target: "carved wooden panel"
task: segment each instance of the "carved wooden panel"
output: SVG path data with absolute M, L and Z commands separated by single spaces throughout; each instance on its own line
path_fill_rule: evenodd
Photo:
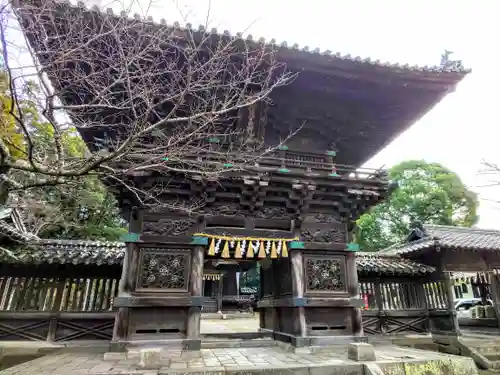
M 315 228 L 309 228 L 301 228 L 300 235 L 302 240 L 308 242 L 315 242 L 338 243 L 346 243 L 346 238 L 345 231 L 340 228 L 333 227 Z
M 191 234 L 194 230 L 195 220 L 191 218 L 183 218 L 175 219 L 169 218 L 167 219 L 162 219 L 155 221 L 144 221 L 142 233 L 146 235 L 171 236 L 176 236 L 187 235 Z
M 305 218 L 301 228 L 300 233 L 302 240 L 309 242 L 320 242 L 343 243 L 347 243 L 347 237 L 346 226 L 338 220 L 335 216 L 317 213 L 316 215 L 310 215 Z
M 325 293 L 346 292 L 345 257 L 313 256 L 305 256 L 305 277 L 306 293 Z
M 189 285 L 189 273 L 191 261 L 191 255 L 189 250 L 181 250 L 150 248 L 142 248 L 141 251 L 136 290 L 140 291 L 163 292 L 187 292 Z
M 260 218 L 268 219 L 289 218 L 290 215 L 284 207 L 262 207 L 261 209 L 255 212 L 255 217 Z

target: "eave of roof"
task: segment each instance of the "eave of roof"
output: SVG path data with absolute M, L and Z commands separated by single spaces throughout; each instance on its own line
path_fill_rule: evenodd
M 398 255 L 385 254 L 365 252 L 360 252 L 356 254 L 356 260 L 358 271 L 369 273 L 375 273 L 387 275 L 404 276 L 414 276 L 430 274 L 435 271 L 435 268 L 427 265 L 422 264 L 406 259 L 402 258 Z
M 192 32 L 202 32 L 206 34 L 211 34 L 218 35 L 222 37 L 244 39 L 248 42 L 256 43 L 266 46 L 278 48 L 278 53 L 294 54 L 296 58 L 307 57 L 316 57 L 332 63 L 340 68 L 367 67 L 379 69 L 378 73 L 385 71 L 397 74 L 418 73 L 421 79 L 447 80 L 451 83 L 456 84 L 467 74 L 471 72 L 471 69 L 466 69 L 460 64 L 454 64 L 451 60 L 449 65 L 426 65 L 424 66 L 385 62 L 367 57 L 355 56 L 329 50 L 322 50 L 318 47 L 314 48 L 307 46 L 300 47 L 297 43 L 290 44 L 285 41 L 277 43 L 276 39 L 255 38 L 250 34 L 245 36 L 241 33 L 237 33 L 233 35 L 227 30 L 221 31 L 214 28 L 206 31 L 204 26 L 200 25 L 196 29 L 192 24 L 187 23 L 182 27 L 178 21 L 169 25 L 165 19 L 155 20 L 151 15 L 146 18 L 142 17 L 138 14 L 131 15 L 122 13 L 120 14 L 115 14 L 112 8 L 107 8 L 105 12 L 95 5 L 89 8 L 83 1 L 56 0 L 51 0 L 59 6 L 67 6 L 75 10 L 91 12 L 95 12 L 108 17 L 120 17 L 143 22 L 153 25 L 166 26 Z M 27 0 L 17 0 L 15 6 L 17 9 L 23 7 Z M 45 1 L 43 6 L 47 9 L 47 1 Z
M 500 251 L 500 231 L 492 230 L 486 230 L 474 228 L 461 227 L 437 225 L 423 225 L 423 236 L 419 239 L 409 242 L 397 244 L 382 250 L 378 254 L 397 254 L 401 255 L 419 253 L 429 251 L 437 247 L 465 251 Z
M 26 243 L 30 241 L 38 240 L 38 237 L 28 232 L 24 232 L 18 229 L 13 225 L 9 224 L 4 220 L 0 220 L 0 237 L 2 237 L 18 243 Z

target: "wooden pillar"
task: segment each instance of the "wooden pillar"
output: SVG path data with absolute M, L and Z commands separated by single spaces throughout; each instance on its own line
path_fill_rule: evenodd
M 292 279 L 293 295 L 297 298 L 304 298 L 304 276 L 303 255 L 300 250 L 294 250 L 290 252 L 290 256 Z M 298 319 L 299 336 L 303 337 L 307 336 L 307 330 L 305 312 L 305 307 L 297 307 L 297 314 L 296 319 Z
M 497 324 L 500 326 L 500 283 L 498 279 L 498 275 L 492 272 L 489 274 L 490 288 L 493 305 L 495 311 L 495 315 L 497 320 Z
M 355 252 L 349 252 L 346 257 L 347 288 L 350 298 L 359 298 L 359 289 L 357 269 L 356 263 Z M 354 307 L 351 313 L 351 318 L 353 334 L 356 336 L 363 336 L 362 316 L 362 312 L 360 308 Z
M 378 277 L 374 283 L 374 287 L 375 297 L 378 313 L 377 314 L 378 320 L 377 327 L 379 332 L 383 334 L 385 334 L 386 330 L 386 326 L 384 312 L 384 306 L 382 292 L 382 285 L 381 281 Z
M 51 311 L 56 316 L 57 316 L 61 309 L 61 303 L 65 288 L 66 283 L 66 279 L 61 276 L 55 284 L 56 289 L 56 293 L 53 305 Z M 50 318 L 47 336 L 46 340 L 49 342 L 55 341 L 58 322 L 57 317 Z
M 457 314 L 456 312 L 454 300 L 455 300 L 454 295 L 454 284 L 451 278 L 451 272 L 441 271 L 443 276 L 443 281 L 446 293 L 447 301 L 447 309 L 451 316 L 452 332 L 460 333 Z
M 138 258 L 138 246 L 134 243 L 127 243 L 123 259 L 121 275 L 118 288 L 118 297 L 125 297 L 130 296 L 134 286 L 134 280 L 135 276 L 133 270 L 136 267 Z M 128 338 L 129 315 L 129 307 L 120 307 L 117 311 L 114 324 L 112 342 L 124 341 Z M 142 225 L 139 211 L 137 207 L 134 207 L 131 211 L 129 223 L 129 233 L 139 234 L 142 230 Z
M 218 312 L 222 312 L 222 304 L 223 286 L 223 281 L 224 275 L 221 275 L 220 279 L 218 280 L 217 297 L 217 310 Z
M 190 289 L 191 297 L 203 298 L 203 277 L 204 255 L 204 247 L 200 246 L 196 246 L 192 251 L 191 271 L 190 278 Z M 188 309 L 187 332 L 187 338 L 195 340 L 199 339 L 200 333 L 201 307 L 197 306 L 193 306 Z
M 225 276 L 225 283 L 223 283 L 223 294 L 228 295 L 235 296 L 238 294 L 237 287 L 237 282 L 236 278 L 237 278 L 236 268 L 232 267 L 230 267 L 226 273 Z

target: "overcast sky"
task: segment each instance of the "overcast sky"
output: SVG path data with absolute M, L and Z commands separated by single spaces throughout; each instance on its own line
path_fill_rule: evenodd
M 246 31 L 257 37 L 297 43 L 301 46 L 316 47 L 386 61 L 436 66 L 444 49 L 455 51 L 453 59 L 462 59 L 465 65 L 474 70 L 459 86 L 456 92 L 450 95 L 409 130 L 371 160 L 367 165 L 372 167 L 391 166 L 403 160 L 416 158 L 439 162 L 457 172 L 466 184 L 480 193 L 481 200 L 479 227 L 500 229 L 500 207 L 489 200 L 500 200 L 500 187 L 480 188 L 494 177 L 479 175 L 482 159 L 500 163 L 498 120 L 498 96 L 496 88 L 500 82 L 498 71 L 497 41 L 492 37 L 500 35 L 500 0 L 461 1 L 441 0 L 398 1 L 394 0 L 309 0 L 305 1 L 265 0 L 240 1 L 230 0 L 155 0 L 150 9 L 145 8 L 147 0 L 135 0 L 134 10 L 151 15 L 157 20 L 164 17 L 170 24 L 185 17 L 193 24 L 205 24 L 208 16 L 210 26 L 233 32 Z M 110 6 L 116 10 L 124 6 L 110 0 L 87 0 L 105 7 Z M 130 0 L 119 1 L 130 4 Z

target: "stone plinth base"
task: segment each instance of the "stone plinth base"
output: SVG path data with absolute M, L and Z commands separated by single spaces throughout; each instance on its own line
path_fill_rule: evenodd
M 341 335 L 343 336 L 306 336 L 302 337 L 289 334 L 277 331 L 274 331 L 261 328 L 260 332 L 266 333 L 275 340 L 280 342 L 287 343 L 294 347 L 324 346 L 339 345 L 346 345 L 351 343 L 368 342 L 367 337 L 363 336 Z
M 376 360 L 375 355 L 374 347 L 370 344 L 366 343 L 352 343 L 348 345 L 348 359 L 358 362 L 363 362 L 374 361 Z
M 144 368 L 152 368 L 146 363 L 149 363 L 147 358 L 151 357 L 151 361 L 154 361 L 157 356 L 157 352 L 159 351 L 165 354 L 164 357 L 168 355 L 169 352 L 176 351 L 183 351 L 187 356 L 187 353 L 193 353 L 194 356 L 199 356 L 201 345 L 201 340 L 181 339 L 174 339 L 170 340 L 139 340 L 115 342 L 111 342 L 109 348 L 109 352 L 104 354 L 104 361 L 114 361 L 128 359 L 136 359 L 141 361 L 145 361 Z

